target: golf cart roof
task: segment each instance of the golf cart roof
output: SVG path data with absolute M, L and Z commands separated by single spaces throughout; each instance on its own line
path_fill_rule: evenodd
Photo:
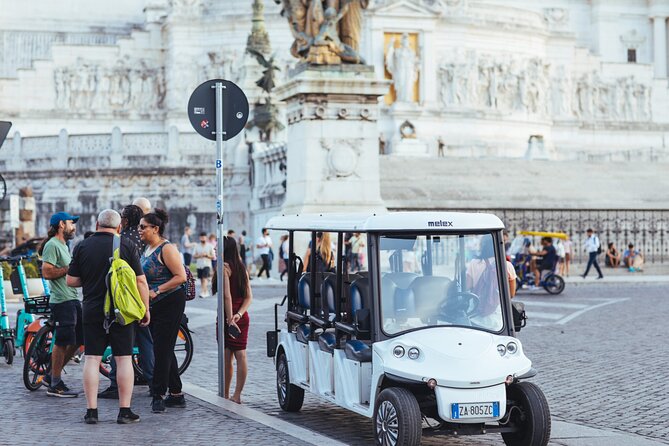
M 278 230 L 364 232 L 377 231 L 459 231 L 482 230 L 499 230 L 504 228 L 502 221 L 496 215 L 479 213 L 443 212 L 392 212 L 383 214 L 363 213 L 340 213 L 284 215 L 276 217 L 270 219 L 266 226 L 269 229 Z

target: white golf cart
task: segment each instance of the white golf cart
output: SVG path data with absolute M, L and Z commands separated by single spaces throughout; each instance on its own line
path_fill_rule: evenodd
M 515 334 L 524 324 L 523 304 L 510 302 L 502 239 L 503 223 L 494 215 L 432 212 L 402 213 L 377 215 L 343 214 L 286 216 L 270 219 L 267 228 L 289 232 L 288 291 L 282 303 L 275 306 L 275 330 L 267 333 L 268 356 L 276 358 L 278 404 L 286 411 L 300 411 L 305 389 L 327 401 L 373 419 L 377 445 L 420 445 L 422 435 L 470 435 L 500 432 L 507 445 L 542 446 L 548 443 L 552 423 L 546 399 L 537 386 L 524 380 L 536 374 Z M 278 308 L 287 302 L 284 327 L 278 329 Z

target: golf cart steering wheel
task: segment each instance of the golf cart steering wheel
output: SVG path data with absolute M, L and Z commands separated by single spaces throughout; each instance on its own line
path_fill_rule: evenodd
M 451 314 L 455 311 L 462 311 L 468 316 L 472 316 L 478 308 L 480 303 L 479 297 L 474 293 L 467 291 L 459 291 L 446 297 L 439 307 L 440 314 L 445 315 Z

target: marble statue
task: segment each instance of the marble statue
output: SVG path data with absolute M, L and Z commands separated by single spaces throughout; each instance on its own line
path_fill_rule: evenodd
M 395 48 L 396 42 L 394 37 L 388 48 L 386 58 L 386 67 L 392 76 L 394 86 L 397 98 L 397 102 L 413 102 L 414 85 L 417 78 L 418 66 L 416 54 L 410 46 L 408 34 L 404 33 L 402 36 L 399 48 Z

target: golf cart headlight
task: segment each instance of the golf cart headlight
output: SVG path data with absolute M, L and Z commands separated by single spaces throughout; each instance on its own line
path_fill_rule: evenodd
M 505 355 L 507 350 L 506 347 L 502 344 L 501 344 L 497 346 L 497 350 L 501 357 Z
M 509 354 L 515 354 L 518 350 L 518 346 L 515 342 L 511 341 L 506 345 L 506 349 Z
M 393 354 L 396 358 L 400 358 L 404 356 L 405 352 L 405 349 L 401 346 L 397 345 L 393 350 Z
M 415 360 L 419 358 L 420 354 L 419 348 L 413 347 L 408 350 L 408 357 L 413 360 Z

